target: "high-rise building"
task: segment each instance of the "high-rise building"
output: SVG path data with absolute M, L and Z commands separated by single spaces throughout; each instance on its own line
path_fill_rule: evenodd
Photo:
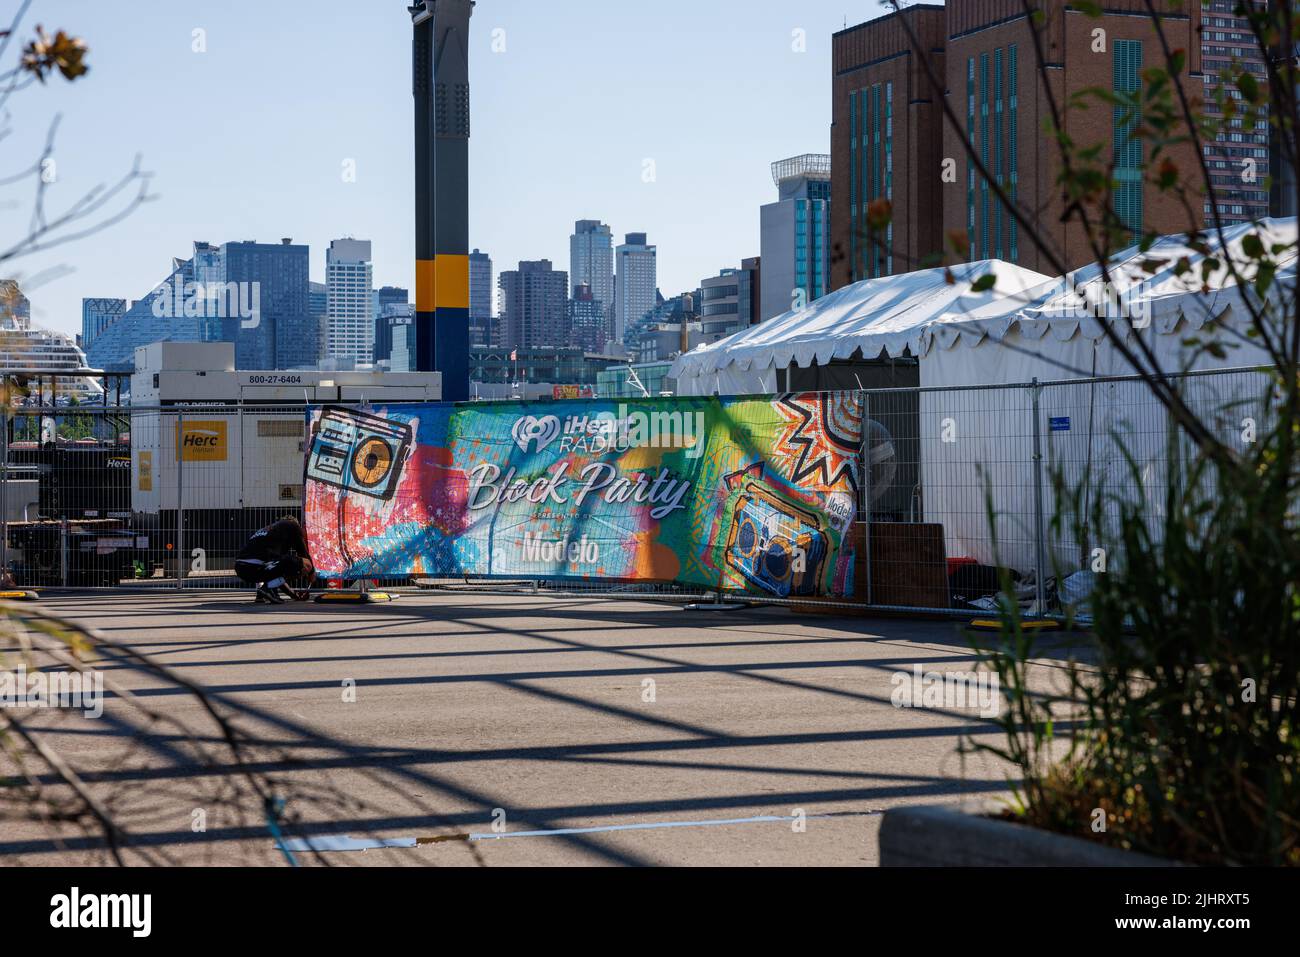
M 1244 113 L 1250 109 L 1234 84 L 1222 88 L 1227 99 L 1234 101 L 1237 111 L 1217 137 L 1203 146 L 1219 220 L 1224 226 L 1253 221 L 1270 216 L 1269 178 L 1272 171 L 1282 172 L 1287 165 L 1283 160 L 1274 164 L 1270 155 L 1269 105 L 1267 101 L 1256 108 L 1255 125 L 1248 129 Z M 1231 76 L 1246 71 L 1255 77 L 1263 91 L 1269 88 L 1266 53 L 1256 40 L 1246 17 L 1235 14 L 1240 0 L 1207 0 L 1202 4 L 1200 45 L 1204 88 L 1189 93 L 1201 93 L 1207 118 L 1222 121 L 1217 94 L 1222 85 L 1221 73 L 1226 70 Z M 1214 224 L 1209 196 L 1203 205 L 1207 224 Z M 1261 10 L 1266 4 L 1254 1 L 1251 6 Z
M 415 327 L 414 323 L 415 307 L 409 303 L 396 303 L 386 306 L 383 321 L 388 328 L 387 337 L 391 345 L 391 352 L 388 358 L 389 370 L 395 372 L 405 372 L 414 371 L 415 340 Z
M 326 358 L 328 339 L 328 291 L 325 283 L 309 282 L 309 311 L 315 321 L 317 332 L 317 360 Z
M 761 255 L 742 259 L 738 281 L 738 313 L 743 320 L 747 319 L 749 326 L 761 322 L 761 282 L 762 270 Z M 746 303 L 748 303 L 748 312 L 746 312 Z
M 1298 211 L 1297 178 L 1295 163 L 1287 160 L 1294 155 L 1290 146 L 1286 141 L 1291 130 L 1274 122 L 1269 127 L 1270 168 L 1272 172 L 1270 187 L 1270 215 L 1278 217 L 1295 217 Z M 1286 62 L 1300 62 L 1300 40 L 1277 44 L 1269 53 L 1276 69 Z M 1296 83 L 1296 94 L 1300 94 L 1300 83 Z
M 390 358 L 392 346 L 390 320 L 392 314 L 389 310 L 390 306 L 409 304 L 409 290 L 399 287 L 385 286 L 375 291 L 376 312 L 374 323 L 374 346 L 373 361 L 377 363 Z
M 583 281 L 574 288 L 572 298 L 569 303 L 569 322 L 570 336 L 567 345 L 584 350 L 589 353 L 604 353 L 607 344 L 608 328 L 605 305 L 595 297 L 589 285 Z
M 925 71 L 927 65 L 936 77 L 944 78 L 945 7 L 919 4 L 834 34 L 832 41 L 833 75 L 831 262 L 831 290 L 861 279 L 922 268 L 927 258 L 942 248 L 943 209 L 933 199 L 941 169 L 922 166 L 933 161 L 942 142 L 943 114 L 942 97 L 934 95 Z M 869 203 L 882 197 L 893 205 L 893 219 L 883 231 L 867 230 Z M 924 58 L 915 55 L 909 32 L 927 53 Z
M 470 292 L 469 327 L 470 349 L 490 348 L 495 345 L 496 335 L 493 326 L 493 264 L 490 256 L 476 248 L 469 256 L 469 278 Z
M 778 190 L 778 201 L 760 207 L 760 232 L 762 269 L 760 303 L 760 319 L 764 320 L 788 311 L 800 302 L 809 303 L 829 292 L 830 244 L 831 157 L 826 154 L 805 154 L 772 163 L 772 176 Z
M 308 280 L 309 248 L 284 238 L 280 243 L 230 242 L 220 245 L 196 240 L 190 260 L 173 260 L 171 275 L 142 299 L 125 309 L 123 300 L 86 300 L 83 304 L 83 337 L 88 339 L 87 357 L 100 368 L 116 372 L 132 372 L 135 348 L 160 341 L 233 343 L 237 369 L 288 369 L 316 363 L 319 327 L 312 313 Z M 116 318 L 106 321 L 119 308 Z
M 1092 89 L 1124 94 L 1140 89 L 1143 67 L 1165 62 L 1146 0 L 1108 0 L 1096 18 L 1067 0 L 1035 0 L 1030 14 L 1022 0 L 983 0 L 935 6 L 921 5 L 838 32 L 833 41 L 834 98 L 832 115 L 834 268 L 832 289 L 863 279 L 933 265 L 945 254 L 968 260 L 1003 259 L 1040 272 L 1056 272 L 1052 258 L 1024 239 L 1022 227 L 997 198 L 999 188 L 1069 270 L 1095 259 L 1080 223 L 1063 217 L 1060 152 L 1043 137 L 1051 101 L 1065 105 Z M 1066 117 L 1067 131 L 1077 150 L 1100 146 L 1117 186 L 1110 202 L 1134 235 L 1179 232 L 1191 226 L 1180 195 L 1156 190 L 1143 176 L 1144 140 L 1134 136 L 1135 118 L 1093 96 L 1090 109 L 1071 108 Z M 1184 84 L 1202 79 L 1199 3 L 1158 11 L 1168 47 L 1187 51 Z M 1194 145 L 1168 145 L 1163 152 L 1181 171 L 1197 169 Z M 884 236 L 868 230 L 868 216 L 887 199 L 893 216 Z M 958 129 L 943 119 L 932 76 L 962 126 Z M 916 51 L 904 28 L 910 27 L 922 50 Z M 1046 68 L 1039 70 L 1037 49 L 1041 49 Z
M 195 241 L 193 245 L 194 254 L 191 262 L 196 288 L 195 293 L 201 306 L 200 323 L 200 336 L 203 341 L 214 342 L 234 341 L 237 327 L 231 322 L 222 321 L 226 317 L 228 302 L 225 285 L 226 275 L 225 257 L 223 247 L 205 241 Z
M 327 356 L 334 358 L 349 358 L 361 363 L 371 363 L 374 357 L 373 282 L 372 245 L 370 241 L 345 238 L 332 241 L 327 253 L 326 270 L 328 329 Z
M 615 275 L 613 242 L 611 228 L 597 220 L 580 220 L 575 223 L 575 229 L 570 239 L 570 282 L 575 291 L 582 283 L 589 287 L 593 300 L 602 303 L 611 331 L 614 323 L 615 301 Z M 607 330 L 606 339 L 611 334 Z
M 225 295 L 229 301 L 232 288 L 242 301 L 254 304 L 257 315 L 227 315 L 219 320 L 226 331 L 220 340 L 235 342 L 236 369 L 289 369 L 314 363 L 318 352 L 318 325 L 311 315 L 309 296 L 309 247 L 286 238 L 279 243 L 227 242 L 220 250 L 224 265 Z M 209 318 L 205 330 L 213 324 Z M 196 265 L 199 251 L 196 243 Z
M 703 297 L 700 288 L 691 292 L 683 293 L 668 299 L 657 294 L 657 305 L 638 323 L 629 328 L 624 351 L 636 362 L 662 360 L 690 350 L 704 342 L 699 311 Z M 714 339 L 722 337 L 715 334 Z
M 626 233 L 625 243 L 615 249 L 615 303 L 613 341 L 617 346 L 624 342 L 630 328 L 641 320 L 657 306 L 657 248 L 647 243 L 647 233 Z
M 161 341 L 188 342 L 201 342 L 200 320 L 195 310 L 176 310 L 178 288 L 182 291 L 194 281 L 193 260 L 173 259 L 171 271 L 165 279 L 145 296 L 132 304 L 117 321 L 103 328 L 86 353 L 91 367 L 110 372 L 130 373 L 134 371 L 134 354 L 137 347 Z
M 126 299 L 106 298 L 83 298 L 81 348 L 88 349 L 103 331 L 125 313 L 128 307 Z
M 324 318 L 328 316 L 328 290 L 325 283 L 309 282 L 309 310 L 312 315 Z
M 517 270 L 502 271 L 499 278 L 501 297 L 500 323 L 504 337 L 500 347 L 504 351 L 545 346 L 555 347 L 569 340 L 567 308 L 568 277 L 566 272 L 554 270 L 550 260 L 520 261 Z
M 744 329 L 760 321 L 759 299 L 760 283 L 760 256 L 742 260 L 740 269 L 728 268 L 721 270 L 718 275 L 704 279 L 701 284 L 701 301 L 699 310 L 702 334 L 711 341 Z

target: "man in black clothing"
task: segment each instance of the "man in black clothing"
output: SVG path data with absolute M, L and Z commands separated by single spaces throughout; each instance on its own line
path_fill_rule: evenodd
M 238 576 L 247 583 L 257 585 L 256 599 L 258 603 L 282 604 L 284 600 L 281 596 L 281 590 L 295 600 L 304 601 L 309 597 L 310 585 L 315 575 L 304 532 L 298 521 L 290 515 L 256 532 L 236 557 L 235 569 Z

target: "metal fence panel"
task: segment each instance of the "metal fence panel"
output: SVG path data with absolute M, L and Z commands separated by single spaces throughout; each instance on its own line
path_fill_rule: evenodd
M 1120 501 L 1138 503 L 1152 533 L 1157 535 L 1169 485 L 1181 481 L 1193 447 L 1143 383 L 1133 376 L 980 387 L 864 390 L 865 429 L 854 596 L 827 606 L 974 614 L 994 610 L 1001 568 L 1011 575 L 1017 597 L 1028 611 L 1059 612 L 1059 582 L 1092 568 L 1099 550 L 1115 562 Z M 18 407 L 0 453 L 1 564 L 19 585 L 91 588 L 243 588 L 233 569 L 235 556 L 252 532 L 286 515 L 302 517 L 306 416 L 302 405 L 212 405 L 182 407 Z M 1264 434 L 1270 425 L 1269 376 L 1258 369 L 1178 376 L 1184 401 L 1230 446 Z M 670 583 L 617 583 L 603 581 L 479 580 L 468 578 L 436 581 L 384 580 L 383 585 L 551 594 L 697 600 L 714 592 Z M 1103 501 L 1099 520 L 1053 522 L 1075 500 L 1087 512 Z M 745 592 L 736 600 L 810 606 L 809 598 L 782 602 Z
M 305 415 L 302 406 L 210 406 L 183 408 L 19 408 L 14 412 L 4 471 L 5 564 L 19 585 L 97 587 L 243 588 L 233 572 L 234 557 L 253 531 L 287 514 L 301 518 Z

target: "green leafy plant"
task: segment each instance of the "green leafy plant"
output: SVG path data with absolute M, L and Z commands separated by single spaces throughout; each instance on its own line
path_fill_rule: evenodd
M 995 642 L 978 646 L 985 662 L 997 672 L 1009 705 L 1000 720 L 1004 739 L 996 744 L 969 741 L 969 750 L 989 752 L 1010 763 L 1020 775 L 1009 816 L 1031 825 L 1187 863 L 1300 866 L 1300 517 L 1297 513 L 1297 483 L 1300 479 L 1300 422 L 1285 399 L 1288 390 L 1274 387 L 1267 401 L 1277 420 L 1263 435 L 1228 460 L 1201 451 L 1177 456 L 1181 471 L 1156 504 L 1131 493 L 1141 486 L 1142 463 L 1126 452 L 1127 482 L 1090 490 L 1057 472 L 1054 482 L 1060 504 L 1053 526 L 1081 541 L 1104 530 L 1114 541 L 1109 569 L 1098 577 L 1089 601 L 1094 642 L 1089 659 L 1069 662 L 1062 687 L 1045 690 L 1032 681 L 1042 639 L 1023 628 L 1015 603 L 1004 602 L 1004 628 Z M 1169 441 L 1181 451 L 1182 433 L 1174 429 Z
M 1101 286 L 1114 287 L 1114 253 L 1132 246 L 1147 257 L 1144 273 L 1177 278 L 1188 293 L 1204 292 L 1205 321 L 1177 364 L 1155 350 L 1154 337 L 1125 314 L 1103 318 L 1100 345 L 1127 367 L 1169 422 L 1166 480 L 1155 501 L 1133 491 L 1148 488 L 1143 461 L 1115 436 L 1124 459 L 1119 480 L 1106 485 L 1103 474 L 1055 474 L 1054 531 L 1083 544 L 1105 540 L 1110 561 L 1090 596 L 1093 642 L 1085 657 L 1060 670 L 1040 667 L 1047 639 L 1026 627 L 1005 581 L 1001 633 L 978 650 L 1000 679 L 1006 699 L 1001 740 L 966 743 L 1009 762 L 1018 776 L 1010 815 L 1028 824 L 1167 858 L 1202 863 L 1300 865 L 1300 756 L 1296 711 L 1300 688 L 1300 283 L 1295 235 L 1261 226 L 1232 244 L 1230 189 L 1269 190 L 1278 174 L 1300 170 L 1300 58 L 1277 55 L 1300 44 L 1300 20 L 1294 4 L 1234 3 L 1231 12 L 1240 22 L 1229 62 L 1203 77 L 1182 43 L 1202 41 L 1184 29 L 1197 12 L 1185 0 L 1149 1 L 1125 9 L 1145 51 L 1136 77 L 1072 90 L 1054 79 L 1065 17 L 1099 19 L 1114 14 L 1099 3 L 1049 4 L 1028 0 L 1011 6 L 1019 43 L 1043 109 L 1042 141 L 1058 196 L 1047 209 L 1029 207 L 981 151 L 901 3 L 890 0 L 927 84 L 967 168 L 1045 271 L 1065 277 L 1080 268 L 1083 250 Z M 1202 408 L 1182 386 L 1182 372 L 1209 357 L 1222 361 L 1243 344 L 1264 357 L 1270 388 L 1257 438 L 1241 441 L 1215 421 L 1227 408 Z M 869 207 L 859 247 L 916 267 L 897 250 L 886 250 L 890 209 Z M 943 250 L 930 250 L 919 264 L 960 262 L 973 256 L 963 232 L 949 230 Z M 1141 183 L 1144 205 L 1160 203 L 1164 216 L 1135 217 L 1120 199 L 1127 184 Z M 1227 146 L 1256 140 L 1265 131 L 1270 145 L 1268 174 L 1254 178 L 1254 151 Z M 1158 255 L 1157 240 L 1180 218 L 1185 252 Z M 1098 125 L 1078 116 L 1090 110 L 1113 118 L 1106 135 L 1092 136 Z M 1064 224 L 1078 242 L 1068 251 L 1058 237 Z

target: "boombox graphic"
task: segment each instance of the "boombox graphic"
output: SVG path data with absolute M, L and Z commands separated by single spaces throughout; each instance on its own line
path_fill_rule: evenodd
M 413 444 L 413 430 L 409 423 L 389 420 L 377 415 L 344 408 L 328 407 L 323 409 L 314 431 L 305 477 L 348 491 L 382 500 L 392 500 L 401 477 L 402 467 Z
M 816 516 L 775 496 L 772 492 L 750 481 L 744 487 L 735 506 L 725 554 L 726 563 L 758 588 L 780 597 L 816 595 L 828 553 L 827 539 Z

